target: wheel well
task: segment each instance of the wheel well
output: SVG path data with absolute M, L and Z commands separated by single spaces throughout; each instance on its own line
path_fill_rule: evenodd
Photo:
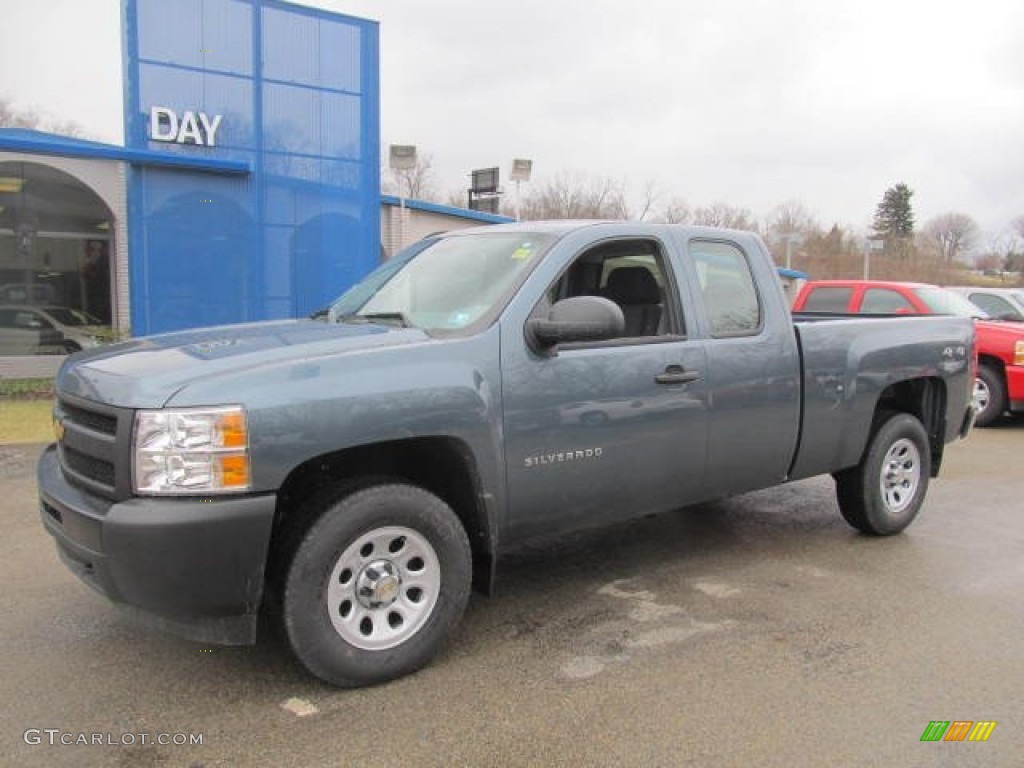
M 928 436 L 931 456 L 932 477 L 937 476 L 942 459 L 945 442 L 946 418 L 945 420 L 947 394 L 945 382 L 936 378 L 921 378 L 902 381 L 891 385 L 882 392 L 876 404 L 875 415 L 876 424 L 872 428 L 872 434 L 877 428 L 880 416 L 888 412 L 903 412 L 913 415 L 922 423 Z
M 1005 376 L 1005 370 L 1004 363 L 1000 358 L 989 355 L 979 355 L 978 362 L 979 367 L 984 366 L 991 368 L 999 372 L 1001 376 Z
M 459 440 L 443 437 L 430 437 L 388 442 L 351 448 L 313 458 L 296 467 L 286 478 L 279 491 L 271 548 L 272 554 L 277 557 L 288 554 L 277 550 L 289 548 L 285 541 L 294 540 L 296 529 L 304 530 L 315 521 L 305 504 L 316 497 L 328 497 L 333 493 L 345 493 L 380 480 L 387 482 L 406 482 L 431 492 L 448 504 L 462 523 L 470 543 L 474 560 L 474 585 L 489 593 L 493 552 L 492 532 L 474 457 L 468 447 Z

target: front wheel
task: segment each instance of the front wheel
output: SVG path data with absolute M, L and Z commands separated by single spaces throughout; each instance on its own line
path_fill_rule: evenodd
M 889 535 L 901 532 L 914 520 L 925 498 L 930 477 L 931 461 L 927 435 L 920 421 L 909 413 L 890 414 L 877 425 L 860 464 L 835 475 L 838 504 L 844 519 L 859 531 L 874 535 Z
M 298 545 L 285 577 L 282 610 L 285 630 L 294 654 L 312 674 L 334 685 L 350 687 L 380 683 L 415 671 L 431 660 L 460 619 L 469 596 L 472 557 L 466 533 L 450 506 L 422 488 L 399 484 L 368 487 L 329 504 Z

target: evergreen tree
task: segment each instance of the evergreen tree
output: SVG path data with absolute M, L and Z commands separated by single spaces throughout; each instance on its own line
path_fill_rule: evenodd
M 893 239 L 911 239 L 914 231 L 914 217 L 911 201 L 914 192 L 904 183 L 899 183 L 887 189 L 876 210 L 873 227 L 875 234 L 888 240 Z
M 911 201 L 914 192 L 903 182 L 887 189 L 876 210 L 873 226 L 874 234 L 884 240 L 886 253 L 904 258 L 911 254 L 914 231 L 914 217 Z

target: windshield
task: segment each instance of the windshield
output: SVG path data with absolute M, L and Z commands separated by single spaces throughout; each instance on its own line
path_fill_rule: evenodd
M 395 320 L 431 331 L 457 330 L 466 327 L 493 310 L 503 295 L 533 262 L 537 254 L 553 240 L 552 236 L 523 233 L 496 232 L 446 237 L 427 244 L 411 255 L 405 252 L 391 262 L 387 262 L 341 297 L 331 308 L 332 319 L 350 321 L 358 318 Z
M 983 319 L 988 318 L 987 313 L 960 295 L 944 289 L 935 287 L 919 288 L 916 293 L 931 311 L 936 314 L 951 315 Z

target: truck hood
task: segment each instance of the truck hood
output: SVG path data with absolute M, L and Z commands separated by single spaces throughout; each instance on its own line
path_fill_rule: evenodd
M 162 407 L 185 385 L 241 370 L 310 361 L 321 357 L 424 342 L 429 338 L 422 330 L 374 324 L 339 324 L 308 320 L 287 320 L 208 328 L 140 338 L 75 354 L 62 367 L 56 379 L 57 392 L 121 407 L 144 408 Z
M 1008 339 L 1015 338 L 1024 338 L 1024 322 L 981 320 L 976 320 L 976 327 L 981 331 L 994 336 L 1004 337 Z

